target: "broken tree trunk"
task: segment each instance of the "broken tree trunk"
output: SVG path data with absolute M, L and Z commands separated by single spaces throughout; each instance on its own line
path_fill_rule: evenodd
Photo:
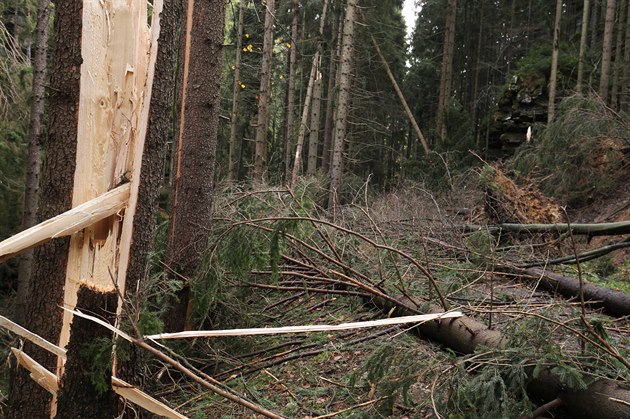
M 582 287 L 584 299 L 588 303 L 589 307 L 600 308 L 612 315 L 621 316 L 630 315 L 630 295 L 610 289 L 597 286 L 588 282 L 584 282 Z M 580 285 L 579 280 L 565 276 L 539 268 L 531 268 L 523 270 L 514 270 L 517 272 L 527 275 L 528 278 L 538 279 L 537 288 L 541 288 L 561 295 L 566 298 L 579 298 L 580 292 Z
M 615 381 L 606 379 L 600 379 L 592 383 L 584 390 L 575 390 L 567 389 L 558 376 L 544 371 L 537 377 L 532 379 L 529 384 L 528 391 L 533 397 L 547 402 L 556 399 L 560 400 L 560 405 L 574 418 L 590 418 L 594 417 L 609 418 L 623 418 L 630 417 L 630 389 L 624 388 Z M 473 353 L 478 346 L 482 345 L 492 348 L 501 348 L 507 344 L 507 339 L 498 331 L 489 329 L 484 324 L 464 315 L 458 318 L 441 320 L 424 323 L 413 329 L 417 333 L 421 336 L 438 342 L 460 353 L 467 354 Z M 372 297 L 369 302 L 386 313 L 396 316 L 407 316 L 417 313 L 409 307 L 421 307 L 421 305 L 407 298 L 398 298 L 399 304 L 394 304 L 390 301 L 377 297 Z M 433 312 L 441 309 L 436 306 L 430 306 L 427 312 Z
M 95 327 L 89 320 L 77 316 L 73 321 L 70 339 L 67 348 L 65 368 L 62 384 L 58 391 L 57 418 L 73 418 L 77 417 L 106 418 L 115 417 L 117 396 L 111 387 L 111 348 L 112 332 L 104 328 Z M 118 296 L 115 290 L 104 290 L 81 284 L 77 299 L 77 306 L 86 311 L 90 312 L 111 324 L 115 323 L 115 318 Z
M 569 224 L 564 223 L 546 224 L 530 224 L 508 223 L 492 225 L 485 226 L 481 225 L 463 225 L 464 232 L 487 231 L 491 233 L 505 232 L 524 233 L 564 233 L 569 231 Z M 593 223 L 591 224 L 571 223 L 570 227 L 573 234 L 595 236 L 630 234 L 630 221 L 621 221 L 623 222 L 605 223 Z

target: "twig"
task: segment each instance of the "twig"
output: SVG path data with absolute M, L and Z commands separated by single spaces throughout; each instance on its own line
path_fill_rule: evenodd
M 352 410 L 374 404 L 382 400 L 387 398 L 389 396 L 383 396 L 383 397 L 365 402 L 352 406 L 343 409 L 333 413 L 328 414 L 315 417 L 312 419 L 320 419 L 331 418 Z
M 543 414 L 548 412 L 553 409 L 563 404 L 563 402 L 560 398 L 556 398 L 556 399 L 542 405 L 533 411 L 531 416 L 529 417 L 533 419 L 540 417 Z

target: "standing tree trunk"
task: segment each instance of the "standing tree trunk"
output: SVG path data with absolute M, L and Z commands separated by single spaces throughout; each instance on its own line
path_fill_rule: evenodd
M 242 42 L 244 23 L 244 18 L 245 0 L 240 0 L 239 4 L 238 27 L 236 35 L 236 52 L 233 77 L 234 77 L 233 84 L 232 107 L 230 123 L 229 157 L 228 166 L 228 180 L 233 181 L 238 179 L 237 167 L 238 167 L 236 159 L 239 153 L 238 149 L 239 143 L 237 139 L 238 113 L 239 99 L 241 87 L 240 73 L 241 65 L 241 56 Z
M 580 44 L 579 50 L 578 65 L 578 70 L 576 88 L 577 93 L 583 93 L 584 67 L 584 59 L 586 51 L 587 46 L 588 24 L 590 13 L 590 0 L 584 0 L 583 8 L 582 21 Z
M 41 141 L 45 104 L 45 91 L 50 10 L 50 0 L 39 0 L 38 4 L 36 30 L 35 51 L 32 63 L 33 67 L 32 98 L 30 113 L 29 142 L 26 163 L 26 174 L 24 200 L 23 206 L 24 210 L 22 222 L 23 231 L 36 224 L 36 216 L 38 201 L 39 182 L 41 166 Z M 18 276 L 18 284 L 16 318 L 17 323 L 23 323 L 24 319 L 23 313 L 24 309 L 22 305 L 26 302 L 27 297 L 26 293 L 29 287 L 28 283 L 31 276 L 33 257 L 33 250 L 27 250 L 21 257 Z
M 313 176 L 316 174 L 318 158 L 320 122 L 321 100 L 322 77 L 321 72 L 317 71 L 315 77 L 310 120 L 309 151 L 308 157 L 307 172 L 307 176 Z
M 261 82 L 258 103 L 258 112 L 255 142 L 255 156 L 253 177 L 253 181 L 261 183 L 265 180 L 267 167 L 267 129 L 268 111 L 270 100 L 271 74 L 271 63 L 273 48 L 273 28 L 275 8 L 275 0 L 267 0 L 265 17 L 263 46 L 262 65 L 260 76 Z
M 141 166 L 141 175 L 138 192 L 138 202 L 134 218 L 135 225 L 142 227 L 134 228 L 127 273 L 126 290 L 128 301 L 135 301 L 141 297 L 132 295 L 138 290 L 142 293 L 146 288 L 146 280 L 150 274 L 149 255 L 152 248 L 157 218 L 159 194 L 164 180 L 164 165 L 167 155 L 167 143 L 171 135 L 173 108 L 175 100 L 173 87 L 177 83 L 176 70 L 178 51 L 180 44 L 180 31 L 183 9 L 183 0 L 171 0 L 164 3 L 160 21 L 160 31 L 154 78 L 149 113 L 149 120 Z M 129 347 L 130 359 L 126 361 L 119 361 L 116 375 L 131 384 L 140 385 L 139 379 L 143 364 L 138 358 L 142 356 L 135 346 Z M 135 313 L 124 312 L 130 319 Z
M 297 183 L 298 178 L 301 165 L 302 150 L 304 143 L 310 109 L 316 76 L 318 72 L 319 53 L 316 51 L 313 61 L 308 81 L 306 94 L 299 130 L 291 179 L 290 186 L 293 189 Z
M 336 64 L 340 54 L 341 48 L 342 32 L 342 21 L 340 16 L 339 20 L 334 19 L 332 32 L 337 37 L 336 47 L 330 49 L 330 61 L 328 75 L 328 83 L 326 101 L 326 109 L 324 131 L 324 136 L 322 148 L 322 173 L 328 176 L 330 169 L 331 149 L 333 132 L 334 102 L 334 95 L 337 78 L 337 73 Z
M 297 63 L 297 50 L 296 43 L 298 36 L 299 0 L 293 0 L 293 13 L 291 27 L 291 47 L 289 57 L 289 68 L 287 94 L 286 121 L 285 140 L 285 178 L 288 184 L 290 180 L 291 168 L 291 160 L 293 137 L 294 133 L 295 99 L 296 69 Z
M 450 97 L 452 78 L 452 67 L 454 51 L 455 30 L 456 26 L 457 0 L 448 0 L 448 9 L 445 30 L 440 82 L 439 99 L 437 114 L 437 132 L 441 141 L 445 141 L 447 135 L 447 131 L 445 121 L 445 115 Z
M 354 30 L 356 10 L 358 6 L 358 0 L 348 0 L 343 28 L 343 37 L 341 55 L 340 54 L 341 64 L 339 82 L 339 89 L 338 104 L 335 127 L 331 174 L 331 181 L 328 202 L 328 208 L 335 208 L 339 203 L 338 195 L 342 182 L 342 173 L 344 142 L 346 141 L 346 135 L 347 121 L 350 105 L 350 91 L 354 41 Z
M 557 84 L 557 73 L 559 49 L 560 29 L 563 0 L 557 0 L 556 5 L 553 42 L 552 57 L 550 77 L 549 83 L 548 116 L 547 121 L 549 125 L 552 121 L 555 113 L 555 103 Z
M 207 247 L 207 237 L 211 222 L 216 143 L 219 113 L 220 87 L 225 2 L 221 0 L 188 0 L 181 94 L 181 104 L 173 204 L 168 237 L 166 262 L 170 269 L 187 282 L 177 294 L 178 302 L 169 309 L 165 318 L 165 328 L 169 331 L 182 331 L 187 322 L 190 294 L 190 283 Z
M 78 117 L 80 83 L 82 19 L 82 0 L 70 0 L 56 2 L 54 29 L 54 43 L 51 61 L 49 108 L 49 120 L 47 134 L 43 147 L 46 153 L 42 173 L 43 178 L 40 203 L 37 213 L 38 220 L 49 219 L 71 208 L 73 185 L 76 161 Z M 69 238 L 61 238 L 49 242 L 35 249 L 31 276 L 25 296 L 26 300 L 22 302 L 24 327 L 53 343 L 58 342 L 62 324 L 63 310 L 58 306 L 63 300 L 69 244 Z M 43 418 L 51 415 L 51 395 L 31 379 L 27 371 L 20 368 L 12 372 L 8 406 L 8 418 Z M 57 367 L 57 357 L 46 351 L 27 342 L 24 347 L 31 357 L 51 371 L 55 371 Z
M 625 30 L 625 4 L 624 0 L 620 0 L 618 3 L 617 26 L 614 66 L 612 72 L 611 103 L 611 107 L 616 110 L 618 110 L 619 100 L 619 86 L 621 77 L 621 73 L 623 65 L 623 41 Z
M 627 13 L 625 30 L 624 55 L 624 59 L 621 88 L 620 109 L 623 111 L 629 111 L 628 104 L 630 101 L 630 0 L 627 7 Z
M 480 74 L 481 56 L 482 40 L 484 32 L 484 1 L 481 0 L 479 8 L 479 30 L 477 36 L 477 42 L 475 54 L 475 64 L 473 80 L 473 89 L 471 103 L 471 118 L 473 125 L 474 135 L 479 139 L 479 127 L 477 121 L 478 104 L 477 106 L 479 91 L 479 84 Z M 477 145 L 479 145 L 479 141 L 477 139 Z
M 607 0 L 604 35 L 602 53 L 602 61 L 600 81 L 599 90 L 599 94 L 602 100 L 608 104 L 610 79 L 610 72 L 612 53 L 612 43 L 615 15 L 616 0 Z

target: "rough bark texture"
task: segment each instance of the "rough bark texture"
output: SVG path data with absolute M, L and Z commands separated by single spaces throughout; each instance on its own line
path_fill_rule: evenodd
M 254 182 L 263 182 L 266 176 L 267 166 L 267 140 L 266 142 L 268 111 L 270 100 L 271 74 L 271 63 L 273 44 L 273 30 L 275 7 L 275 0 L 268 0 L 265 5 L 266 9 L 264 28 L 263 51 L 261 72 L 260 74 L 261 82 L 258 103 L 258 112 L 255 142 L 255 156 L 253 178 Z
M 207 245 L 207 237 L 211 220 L 212 201 L 217 131 L 218 126 L 224 17 L 224 0 L 189 0 L 187 15 L 187 27 L 182 90 L 182 106 L 180 114 L 180 128 L 176 159 L 175 187 L 168 242 L 166 262 L 170 269 L 187 279 L 192 279 Z M 183 331 L 186 320 L 189 297 L 189 284 L 185 284 L 178 296 L 178 302 L 166 313 L 165 326 L 167 331 Z
M 296 43 L 298 35 L 299 0 L 293 0 L 292 6 L 293 12 L 291 27 L 291 48 L 289 56 L 289 62 L 287 94 L 286 120 L 285 139 L 285 178 L 289 183 L 291 171 L 291 161 L 293 137 L 295 129 L 294 123 L 295 111 L 295 91 L 296 77 L 297 55 L 297 47 Z
M 141 176 L 138 194 L 138 202 L 134 218 L 134 227 L 127 273 L 126 289 L 128 298 L 133 299 L 137 288 L 143 289 L 145 280 L 149 274 L 149 253 L 151 249 L 156 225 L 160 189 L 163 183 L 163 172 L 167 149 L 167 142 L 170 137 L 172 122 L 171 118 L 174 99 L 175 72 L 183 7 L 183 0 L 165 1 L 161 15 L 156 64 L 149 115 L 149 120 L 142 161 Z M 130 346 L 131 358 L 128 362 L 122 362 L 118 364 L 117 376 L 130 383 L 140 385 L 140 373 L 143 363 L 138 359 L 140 355 L 134 346 Z
M 328 70 L 328 83 L 326 99 L 326 107 L 324 131 L 324 136 L 322 148 L 322 174 L 328 175 L 330 170 L 331 150 L 333 133 L 334 101 L 334 95 L 337 78 L 336 64 L 338 59 L 341 48 L 341 43 L 342 37 L 340 31 L 342 25 L 338 23 L 342 20 L 340 16 L 340 20 L 334 19 L 332 32 L 336 37 L 336 47 L 330 49 L 330 62 Z
M 97 345 L 109 355 L 111 351 L 111 347 L 103 344 L 111 341 L 113 334 L 106 328 L 97 326 L 90 320 L 75 316 L 72 325 L 70 339 L 67 349 L 67 361 L 65 365 L 65 372 L 61 380 L 58 396 L 57 419 L 96 418 L 110 419 L 116 416 L 116 409 L 117 397 L 111 388 L 111 365 L 97 365 L 98 362 L 110 362 L 109 356 L 104 359 L 95 358 L 100 352 L 96 349 Z M 88 312 L 112 324 L 114 323 L 118 297 L 116 292 L 101 292 L 82 285 L 78 293 L 77 308 L 83 311 Z M 96 387 L 95 382 L 108 386 L 106 390 Z M 101 369 L 97 374 L 95 367 Z
M 308 81 L 305 101 L 302 110 L 302 115 L 299 130 L 291 179 L 290 184 L 291 188 L 293 189 L 297 183 L 298 177 L 302 163 L 302 153 L 306 132 L 310 108 L 312 100 L 312 94 L 314 90 L 315 78 L 318 71 L 317 66 L 319 53 L 316 53 L 314 57 Z
M 236 35 L 236 43 L 235 60 L 233 76 L 233 83 L 232 106 L 230 125 L 230 131 L 228 165 L 228 179 L 233 181 L 238 179 L 238 170 L 237 157 L 239 154 L 238 148 L 239 142 L 237 138 L 238 116 L 239 99 L 241 87 L 240 75 L 242 42 L 244 22 L 244 18 L 245 0 L 240 0 L 239 4 L 238 27 Z
M 39 221 L 51 218 L 71 208 L 74 173 L 76 162 L 77 130 L 80 82 L 82 15 L 82 0 L 68 0 L 56 2 L 54 33 L 55 42 L 52 55 L 51 68 L 48 135 L 43 145 L 46 155 L 43 167 L 43 179 L 40 205 L 37 213 Z M 46 243 L 35 250 L 32 274 L 26 295 L 27 299 L 24 303 L 24 321 L 23 326 L 47 340 L 57 344 L 62 323 L 62 309 L 58 306 L 62 303 L 65 278 L 69 239 L 63 238 Z M 40 418 L 50 416 L 50 395 L 30 378 L 24 369 L 13 371 L 10 388 L 8 418 Z M 24 350 L 38 362 L 51 371 L 56 371 L 57 360 L 55 356 L 33 345 L 27 343 Z
M 624 0 L 620 0 L 618 3 L 616 34 L 615 56 L 614 65 L 612 72 L 611 101 L 611 107 L 617 111 L 619 108 L 619 100 L 620 102 L 619 94 L 621 78 L 621 74 L 623 65 L 623 38 L 625 31 L 625 13 L 626 9 Z
M 588 304 L 590 308 L 602 308 L 611 315 L 622 316 L 630 315 L 630 295 L 610 289 L 600 287 L 590 283 L 583 283 L 583 295 L 586 302 L 593 301 Z M 561 295 L 566 298 L 579 298 L 580 290 L 579 280 L 561 275 L 538 268 L 529 268 L 524 271 L 536 279 L 540 278 L 538 287 Z
M 624 58 L 622 74 L 620 105 L 622 111 L 629 111 L 628 103 L 630 102 L 630 2 L 629 0 L 627 7 L 625 31 L 624 52 Z
M 583 90 L 584 70 L 584 58 L 586 53 L 587 43 L 588 28 L 590 12 L 590 0 L 584 0 L 583 7 L 581 34 L 579 51 L 578 64 L 578 70 L 576 86 L 576 91 L 581 94 Z
M 346 132 L 347 118 L 350 106 L 350 91 L 354 41 L 354 30 L 358 0 L 348 0 L 343 28 L 343 36 L 342 47 L 340 56 L 341 60 L 340 74 L 338 87 L 339 87 L 338 105 L 335 128 L 331 173 L 331 180 L 328 203 L 328 208 L 333 208 L 339 204 L 338 195 L 341 186 L 342 176 L 343 152 L 346 139 Z
M 39 182 L 41 167 L 41 140 L 45 103 L 45 88 L 47 69 L 47 57 L 50 10 L 50 0 L 38 0 L 35 47 L 32 64 L 33 68 L 33 74 L 29 128 L 29 142 L 26 163 L 26 172 L 22 226 L 22 231 L 36 224 L 36 216 L 38 201 Z M 18 277 L 18 305 L 16 309 L 16 321 L 20 323 L 24 322 L 23 304 L 27 298 L 26 294 L 32 270 L 33 256 L 33 250 L 28 250 L 21 256 Z
M 322 84 L 321 73 L 318 71 L 316 75 L 315 83 L 314 87 L 310 120 L 309 149 L 307 171 L 307 175 L 311 176 L 315 175 L 317 167 L 318 160 L 320 121 L 321 99 L 321 90 Z
M 601 74 L 600 79 L 599 94 L 604 102 L 608 103 L 611 60 L 612 56 L 612 43 L 615 15 L 616 0 L 607 0 L 605 20 L 604 37 L 603 42 L 602 55 Z
M 441 72 L 438 109 L 437 112 L 437 132 L 443 142 L 447 134 L 446 130 L 445 117 L 446 110 L 449 103 L 452 80 L 452 75 L 454 48 L 457 7 L 457 0 L 448 0 L 448 11 L 445 30 Z

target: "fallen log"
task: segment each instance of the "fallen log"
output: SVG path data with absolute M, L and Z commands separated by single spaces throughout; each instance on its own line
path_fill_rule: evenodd
M 507 232 L 522 233 L 563 233 L 568 232 L 570 227 L 573 234 L 594 236 L 611 235 L 630 234 L 630 221 L 621 221 L 623 222 L 606 223 L 578 224 L 572 223 L 570 225 L 565 223 L 545 224 L 531 224 L 505 223 L 485 226 L 468 224 L 462 226 L 464 233 L 470 233 L 478 231 L 487 231 L 491 233 Z
M 630 315 L 630 295 L 622 292 L 598 286 L 587 282 L 583 282 L 582 290 L 585 302 L 589 302 L 589 307 L 602 308 L 609 314 L 619 316 Z M 548 291 L 559 294 L 566 298 L 579 298 L 580 292 L 580 285 L 579 280 L 539 268 L 533 268 L 524 269 L 510 269 L 513 271 L 521 274 L 529 278 L 538 279 L 537 288 L 541 288 Z
M 608 379 L 599 379 L 593 382 L 585 390 L 574 390 L 566 388 L 558 376 L 548 371 L 544 371 L 530 381 L 527 390 L 532 399 L 544 403 L 558 399 L 554 405 L 558 405 L 573 418 L 630 418 L 630 389 L 624 387 L 615 381 Z M 500 331 L 488 329 L 484 324 L 464 315 L 463 317 L 433 321 L 421 324 L 412 330 L 421 336 L 443 344 L 449 348 L 463 354 L 472 354 L 477 346 L 482 345 L 492 348 L 503 348 L 509 341 Z M 370 304 L 374 305 L 379 309 L 394 316 L 406 316 L 416 312 L 408 307 L 416 307 L 422 311 L 432 312 L 441 309 L 434 305 L 429 306 L 426 310 L 421 310 L 422 306 L 406 297 L 398 298 L 399 304 L 394 304 L 390 301 L 375 297 L 370 300 Z

